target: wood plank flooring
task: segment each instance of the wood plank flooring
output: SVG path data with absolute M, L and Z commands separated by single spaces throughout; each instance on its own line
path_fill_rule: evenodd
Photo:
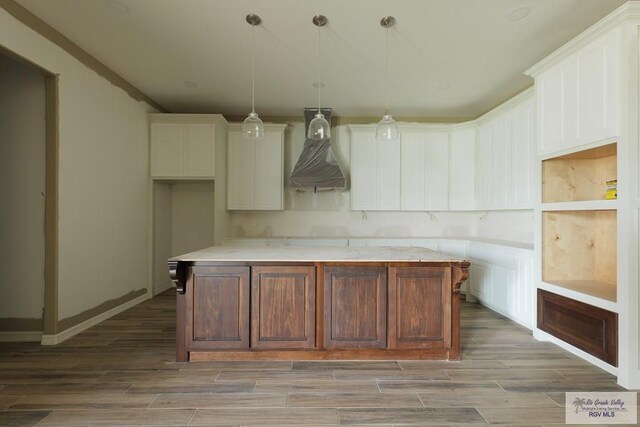
M 175 306 L 173 292 L 169 291 L 96 326 L 60 345 L 46 347 L 35 344 L 0 344 L 0 426 L 152 425 L 156 426 L 325 425 L 460 425 L 471 426 L 498 424 L 539 426 L 564 424 L 564 391 L 621 390 L 613 376 L 575 357 L 554 345 L 535 341 L 529 331 L 479 305 L 463 303 L 461 316 L 463 357 L 461 362 L 424 361 L 318 361 L 270 362 L 266 361 L 174 363 Z

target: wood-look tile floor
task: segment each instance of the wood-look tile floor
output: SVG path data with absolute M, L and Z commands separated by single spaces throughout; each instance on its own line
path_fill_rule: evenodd
M 535 341 L 529 331 L 477 304 L 463 303 L 461 316 L 463 358 L 461 362 L 422 361 L 250 362 L 174 362 L 175 307 L 173 291 L 168 291 L 100 324 L 60 345 L 47 347 L 36 344 L 0 344 L 0 426 L 152 425 L 157 426 L 324 425 L 538 425 L 564 425 L 564 392 L 621 390 L 613 376 L 575 357 L 555 345 Z

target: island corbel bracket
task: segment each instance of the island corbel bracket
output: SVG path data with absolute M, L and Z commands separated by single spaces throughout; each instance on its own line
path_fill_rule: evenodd
M 469 261 L 464 263 L 460 263 L 462 264 L 458 267 L 454 267 L 452 270 L 452 293 L 455 295 L 459 295 L 461 292 L 461 288 L 462 284 L 466 281 L 469 275 L 468 269 L 470 265 Z
M 186 293 L 186 270 L 184 264 L 178 261 L 168 261 L 170 279 L 173 281 L 176 286 L 176 293 L 182 295 Z

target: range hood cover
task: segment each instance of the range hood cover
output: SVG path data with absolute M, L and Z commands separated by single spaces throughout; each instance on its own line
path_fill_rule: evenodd
M 295 166 L 290 178 L 290 187 L 299 190 L 311 191 L 332 190 L 344 190 L 346 187 L 346 180 L 344 174 L 338 165 L 331 146 L 331 138 L 319 141 L 315 141 L 306 137 L 310 121 L 313 119 L 318 110 L 317 108 L 305 108 L 305 141 L 303 150 Z M 322 108 L 322 112 L 327 120 L 331 123 L 331 109 L 327 108 Z

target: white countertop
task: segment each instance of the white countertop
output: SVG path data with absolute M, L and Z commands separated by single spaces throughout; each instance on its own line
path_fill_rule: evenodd
M 337 246 L 308 247 L 294 246 L 262 247 L 227 246 L 215 246 L 175 257 L 170 261 L 212 261 L 295 262 L 461 262 L 466 260 L 462 258 L 447 255 L 421 247 L 359 247 Z

